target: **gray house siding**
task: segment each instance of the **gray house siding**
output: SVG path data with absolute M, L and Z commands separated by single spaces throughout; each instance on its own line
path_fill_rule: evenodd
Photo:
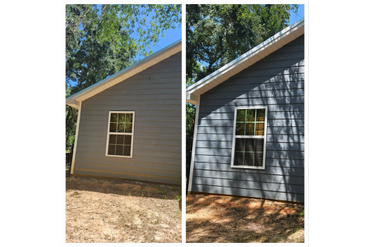
M 200 96 L 200 100 L 197 138 L 196 142 L 192 186 L 192 191 L 272 199 L 294 201 L 304 201 L 304 59 L 304 36 L 302 35 L 273 53 L 210 90 Z M 231 168 L 231 162 L 233 138 L 234 110 L 238 106 L 268 106 L 267 122 L 266 157 L 265 170 L 260 170 L 236 168 Z
M 146 181 L 181 185 L 181 179 L 181 58 L 181 52 L 172 56 L 132 77 L 82 102 L 79 132 L 76 154 L 74 174 L 111 177 Z M 106 156 L 106 147 L 109 111 L 135 111 L 133 150 L 133 158 Z

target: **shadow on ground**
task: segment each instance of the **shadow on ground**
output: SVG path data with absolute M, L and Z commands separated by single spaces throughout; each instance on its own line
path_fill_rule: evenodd
M 281 202 L 259 199 L 245 198 L 216 195 L 189 195 L 186 200 L 186 237 L 188 243 L 223 242 L 256 242 L 261 243 L 292 242 L 304 242 L 304 209 L 303 205 L 292 203 Z

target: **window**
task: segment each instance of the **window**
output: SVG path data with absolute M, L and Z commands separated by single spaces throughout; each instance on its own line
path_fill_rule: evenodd
M 264 169 L 265 165 L 266 130 L 267 116 L 267 107 L 235 107 L 234 133 L 231 166 L 233 168 L 245 168 Z
M 134 112 L 130 111 L 109 111 L 108 128 L 107 140 L 106 151 L 106 156 L 111 156 L 126 157 L 131 158 L 132 156 L 133 141 L 134 119 Z

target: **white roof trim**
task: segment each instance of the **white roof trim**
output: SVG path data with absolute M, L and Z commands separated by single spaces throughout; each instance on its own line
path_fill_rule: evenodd
M 71 96 L 66 99 L 66 104 L 74 108 L 79 109 L 79 103 L 107 89 L 131 77 L 152 66 L 177 53 L 180 52 L 182 47 L 181 40 L 180 40 L 170 45 L 147 57 L 142 60 L 103 80 Z
M 234 60 L 215 71 L 199 81 L 188 87 L 186 91 L 186 102 L 193 104 L 197 104 L 197 101 L 193 100 L 198 98 L 198 96 L 213 88 L 221 83 L 265 57 L 301 35 L 304 33 L 304 17 L 302 19 L 269 38 L 260 44 Z

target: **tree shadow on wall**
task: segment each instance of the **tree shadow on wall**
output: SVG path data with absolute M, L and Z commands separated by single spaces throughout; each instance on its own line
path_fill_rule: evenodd
M 294 201 L 304 201 L 304 56 L 302 38 L 294 41 L 289 46 L 284 47 L 202 95 L 199 116 L 199 124 L 193 182 L 193 191 L 276 199 Z M 236 106 L 268 106 L 266 153 L 265 170 L 241 169 L 230 168 L 231 162 L 233 134 L 234 112 Z M 291 52 L 292 47 L 302 52 Z

